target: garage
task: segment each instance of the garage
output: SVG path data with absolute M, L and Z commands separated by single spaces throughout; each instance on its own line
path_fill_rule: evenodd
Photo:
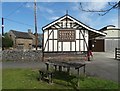
M 105 52 L 104 43 L 104 39 L 97 39 L 96 41 L 95 39 L 94 46 L 92 46 L 92 51 L 95 52 Z

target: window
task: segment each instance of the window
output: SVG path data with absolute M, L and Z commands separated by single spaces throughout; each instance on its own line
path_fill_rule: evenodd
M 22 43 L 17 44 L 20 46 L 24 46 L 24 44 Z
M 58 41 L 68 42 L 72 41 L 70 42 L 75 41 L 75 30 L 59 30 L 58 33 Z
M 23 49 L 24 48 L 24 44 L 23 43 L 19 43 L 17 46 L 17 49 Z

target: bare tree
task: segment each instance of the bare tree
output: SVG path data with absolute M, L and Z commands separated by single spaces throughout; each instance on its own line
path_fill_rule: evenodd
M 98 10 L 94 9 L 85 9 L 84 6 L 84 2 L 80 2 L 80 7 L 78 8 L 82 11 L 87 12 L 91 12 L 98 13 L 98 15 L 103 16 L 110 12 L 111 10 L 120 8 L 120 1 L 118 2 L 108 2 L 108 6 L 110 6 L 106 9 L 102 9 Z

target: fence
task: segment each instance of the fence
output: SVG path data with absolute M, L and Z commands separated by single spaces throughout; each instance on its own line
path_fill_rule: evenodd
M 115 59 L 116 59 L 120 60 L 120 48 L 115 48 Z

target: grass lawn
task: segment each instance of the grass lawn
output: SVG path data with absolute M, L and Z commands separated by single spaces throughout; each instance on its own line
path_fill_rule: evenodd
M 2 84 L 4 85 L 2 85 L 3 87 L 1 88 L 6 89 L 77 89 L 76 85 L 77 83 L 76 77 L 75 79 L 74 76 L 66 76 L 62 74 L 64 73 L 55 76 L 53 80 L 54 83 L 52 84 L 48 84 L 47 82 L 43 81 L 42 82 L 37 80 L 38 74 L 39 76 L 38 69 L 3 69 L 3 76 L 2 80 L 3 80 Z M 83 80 L 79 80 L 80 86 L 79 88 L 82 89 L 86 89 L 86 88 L 90 89 L 94 89 L 98 88 L 103 89 L 118 89 L 118 84 L 114 82 L 108 80 L 104 80 L 99 78 L 91 77 L 85 77 L 84 82 Z M 82 79 L 83 79 L 83 77 L 79 78 Z
M 2 68 L 0 68 L 0 91 L 2 88 Z

